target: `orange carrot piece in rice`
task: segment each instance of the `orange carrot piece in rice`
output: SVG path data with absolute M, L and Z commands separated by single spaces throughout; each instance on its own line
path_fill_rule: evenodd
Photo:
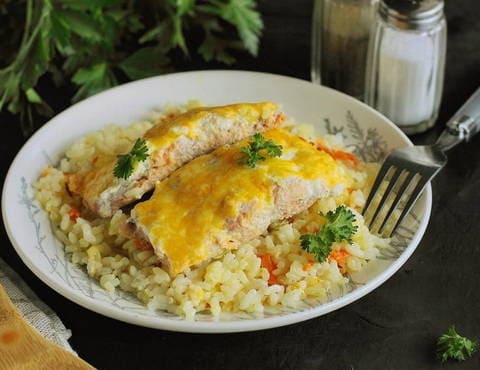
M 72 221 L 76 222 L 76 221 L 80 216 L 80 212 L 77 208 L 73 207 L 72 207 L 69 212 L 69 217 Z
M 261 260 L 261 267 L 266 268 L 269 273 L 269 277 L 268 284 L 271 285 L 278 284 L 278 280 L 276 275 L 273 274 L 273 272 L 277 267 L 271 256 L 272 255 L 266 254 L 258 255 L 258 256 Z
M 351 162 L 354 166 L 358 166 L 359 162 L 358 158 L 353 154 L 348 152 L 342 151 L 335 151 L 333 157 L 336 159 L 344 161 L 344 162 L 347 161 Z
M 309 271 L 312 267 L 314 263 L 313 261 L 307 261 L 303 266 L 303 271 Z
M 269 285 L 278 285 L 279 283 L 277 276 L 272 273 L 271 272 L 269 277 L 268 284 Z
M 316 147 L 317 149 L 325 152 L 332 156 L 334 159 L 339 160 L 346 162 L 349 162 L 355 166 L 357 166 L 360 162 L 358 158 L 352 153 L 351 153 L 344 151 L 336 150 L 325 145 L 321 140 L 317 140 Z
M 346 263 L 346 259 L 351 255 L 349 252 L 344 249 L 339 249 L 341 250 L 334 250 L 330 253 L 329 258 L 329 260 L 335 260 L 340 268 L 342 268 L 344 267 Z

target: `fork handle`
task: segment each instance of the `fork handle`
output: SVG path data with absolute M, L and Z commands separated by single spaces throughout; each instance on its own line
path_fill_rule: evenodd
M 480 88 L 478 88 L 462 107 L 457 111 L 447 123 L 445 129 L 439 137 L 434 146 L 443 151 L 449 150 L 463 141 L 468 141 L 476 134 L 480 131 Z

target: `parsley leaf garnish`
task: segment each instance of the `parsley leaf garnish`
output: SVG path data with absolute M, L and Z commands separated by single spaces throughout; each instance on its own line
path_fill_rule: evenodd
M 148 157 L 148 148 L 144 139 L 137 139 L 131 151 L 126 154 L 122 154 L 117 156 L 117 163 L 114 169 L 114 173 L 115 177 L 120 178 L 127 179 L 132 173 L 136 164 L 140 162 L 145 161 Z
M 263 161 L 267 158 L 260 151 L 265 151 L 271 157 L 277 157 L 281 156 L 282 152 L 282 146 L 276 144 L 271 140 L 267 140 L 259 133 L 253 134 L 252 140 L 249 145 L 239 150 L 246 155 L 240 161 L 253 169 L 258 161 Z
M 327 222 L 316 234 L 305 234 L 300 236 L 301 248 L 315 255 L 315 259 L 319 262 L 324 262 L 327 258 L 331 251 L 331 247 L 334 242 L 348 241 L 350 244 L 352 236 L 356 233 L 358 227 L 354 224 L 355 220 L 355 217 L 353 213 L 344 206 L 339 206 L 333 211 L 328 212 L 325 216 Z
M 459 335 L 456 331 L 453 325 L 447 330 L 447 333 L 439 337 L 437 343 L 437 355 L 440 361 L 445 362 L 449 359 L 454 359 L 458 361 L 462 361 L 471 356 L 479 347 L 478 342 Z

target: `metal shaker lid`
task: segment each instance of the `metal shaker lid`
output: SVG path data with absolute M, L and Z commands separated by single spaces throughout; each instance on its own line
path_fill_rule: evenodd
M 416 30 L 425 30 L 433 26 L 443 18 L 444 0 L 380 0 L 379 12 L 384 21 L 398 28 Z

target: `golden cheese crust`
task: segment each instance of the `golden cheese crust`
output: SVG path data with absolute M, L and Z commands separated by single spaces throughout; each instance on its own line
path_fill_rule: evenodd
M 79 173 L 68 176 L 67 183 L 70 191 L 81 196 L 86 207 L 102 217 L 109 217 L 118 209 L 140 198 L 154 187 L 155 182 L 160 181 L 189 161 L 222 145 L 232 143 L 260 132 L 275 128 L 282 124 L 284 117 L 277 104 L 270 102 L 244 103 L 224 106 L 193 109 L 170 120 L 159 124 L 147 131 L 143 137 L 149 150 L 149 157 L 135 168 L 133 173 L 127 180 L 115 178 L 113 174 L 116 158 L 109 158 L 86 173 Z
M 173 275 L 218 255 L 228 249 L 233 249 L 265 232 L 271 223 L 298 213 L 308 208 L 318 199 L 329 194 L 331 189 L 340 184 L 348 185 L 349 180 L 344 171 L 328 153 L 318 150 L 311 144 L 283 129 L 275 129 L 264 134 L 266 140 L 271 140 L 283 147 L 282 157 L 268 158 L 251 168 L 241 162 L 241 148 L 249 144 L 247 139 L 235 144 L 222 146 L 209 154 L 198 157 L 157 184 L 153 195 L 149 200 L 137 204 L 132 211 L 128 226 L 130 236 L 142 237 L 151 243 L 155 251 L 169 271 Z

